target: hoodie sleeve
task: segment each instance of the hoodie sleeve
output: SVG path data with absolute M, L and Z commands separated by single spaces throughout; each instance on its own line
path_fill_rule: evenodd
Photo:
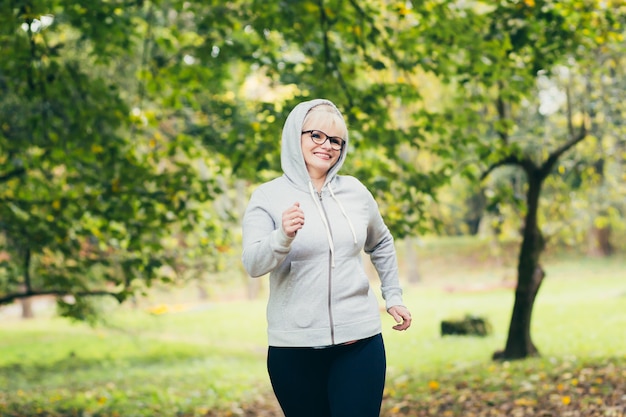
M 364 250 L 369 256 L 380 278 L 382 295 L 386 305 L 386 309 L 396 305 L 403 305 L 402 292 L 399 282 L 397 257 L 393 237 L 385 224 L 375 200 L 369 191 L 369 222 L 366 240 Z
M 276 224 L 275 220 L 270 213 L 270 205 L 269 198 L 259 189 L 253 193 L 243 218 L 242 230 L 243 234 L 243 243 L 242 262 L 249 275 L 253 277 L 259 277 L 272 271 L 284 260 L 289 252 L 293 238 L 288 237 L 284 232 L 280 224 Z

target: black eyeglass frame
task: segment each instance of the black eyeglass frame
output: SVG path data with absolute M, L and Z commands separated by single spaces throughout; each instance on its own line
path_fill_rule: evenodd
M 337 151 L 341 151 L 345 145 L 345 141 L 343 138 L 335 136 L 330 136 L 323 131 L 316 129 L 311 130 L 303 131 L 302 130 L 301 134 L 308 134 L 313 142 L 318 145 L 323 145 L 326 141 L 330 141 L 331 150 L 332 149 Z M 324 140 L 320 142 L 313 138 L 313 132 L 317 132 L 325 136 Z M 338 142 L 339 148 L 335 147 Z

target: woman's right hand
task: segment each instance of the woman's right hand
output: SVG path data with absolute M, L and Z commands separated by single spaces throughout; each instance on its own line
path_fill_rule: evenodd
M 304 213 L 300 207 L 300 203 L 296 202 L 286 210 L 282 213 L 282 228 L 286 235 L 291 238 L 295 237 L 297 231 L 303 227 L 304 223 Z

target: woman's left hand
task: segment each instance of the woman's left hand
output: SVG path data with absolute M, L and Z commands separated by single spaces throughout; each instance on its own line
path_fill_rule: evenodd
M 394 329 L 400 331 L 408 329 L 410 327 L 412 319 L 409 310 L 405 306 L 399 305 L 390 307 L 387 311 L 394 319 L 398 324 L 392 327 Z

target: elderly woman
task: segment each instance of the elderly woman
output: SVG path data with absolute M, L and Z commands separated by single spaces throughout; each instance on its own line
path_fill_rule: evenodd
M 270 289 L 267 312 L 269 346 L 267 364 L 272 386 L 286 417 L 379 417 L 385 380 L 386 362 L 378 300 L 371 288 L 362 264 L 361 251 L 368 253 L 378 273 L 387 311 L 397 323 L 393 329 L 406 330 L 411 325 L 411 315 L 403 304 L 393 237 L 384 223 L 374 198 L 361 182 L 354 177 L 337 175 L 347 155 L 349 142 L 347 127 L 341 112 L 329 100 L 317 99 L 298 104 L 287 117 L 282 134 L 281 162 L 283 175 L 258 187 L 252 195 L 243 220 L 243 263 L 250 276 L 259 277 L 269 273 Z

